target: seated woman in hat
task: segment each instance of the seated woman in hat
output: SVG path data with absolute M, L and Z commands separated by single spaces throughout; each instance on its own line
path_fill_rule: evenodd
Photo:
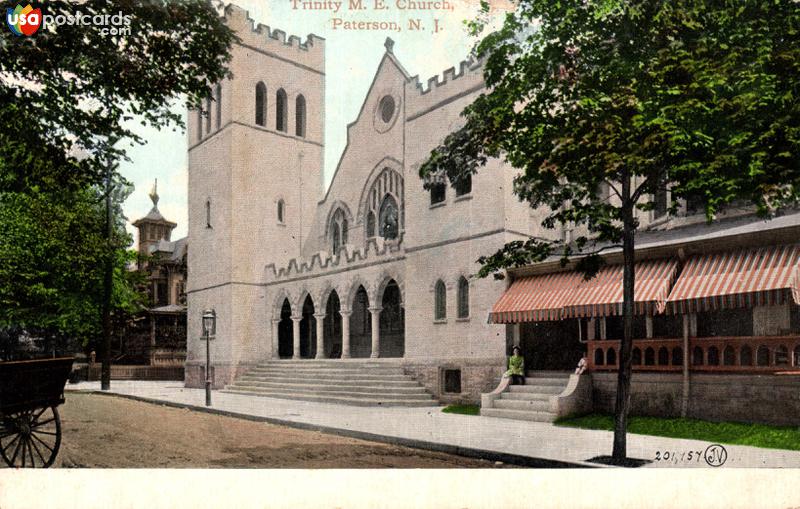
M 525 385 L 525 377 L 524 358 L 521 354 L 521 349 L 515 345 L 512 351 L 512 355 L 509 359 L 508 364 L 508 369 L 503 376 L 506 378 L 511 377 L 511 385 Z

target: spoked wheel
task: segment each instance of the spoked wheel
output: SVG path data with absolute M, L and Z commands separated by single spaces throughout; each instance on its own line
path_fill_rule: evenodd
M 52 465 L 59 451 L 61 439 L 61 423 L 57 408 L 53 406 L 18 412 L 7 415 L 0 422 L 0 455 L 9 467 L 36 468 L 46 468 Z

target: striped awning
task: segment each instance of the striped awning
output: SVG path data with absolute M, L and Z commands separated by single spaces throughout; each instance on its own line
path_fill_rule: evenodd
M 687 313 L 710 310 L 748 307 L 786 303 L 793 300 L 800 304 L 800 276 L 798 267 L 800 262 L 800 245 L 796 244 L 693 256 L 689 259 L 667 300 L 669 311 L 675 313 Z
M 581 281 L 582 275 L 574 271 L 532 276 L 522 277 L 513 281 L 511 285 L 495 304 L 490 314 L 490 321 L 497 324 L 536 321 L 560 320 L 563 307 Z
M 623 264 L 603 266 L 594 278 L 582 281 L 564 307 L 564 317 L 599 317 L 623 314 Z M 638 261 L 635 265 L 634 296 L 634 310 L 636 314 L 653 314 L 663 312 L 668 295 L 677 275 L 677 261 L 673 259 Z

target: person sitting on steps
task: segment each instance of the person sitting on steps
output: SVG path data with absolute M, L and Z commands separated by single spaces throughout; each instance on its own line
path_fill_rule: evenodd
M 509 359 L 508 364 L 508 369 L 504 375 L 505 378 L 511 377 L 511 385 L 525 385 L 525 377 L 524 358 L 521 354 L 521 349 L 517 346 L 513 346 L 512 355 Z

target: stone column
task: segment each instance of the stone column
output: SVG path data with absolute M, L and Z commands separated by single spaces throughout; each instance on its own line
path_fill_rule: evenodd
M 271 359 L 279 359 L 279 325 L 282 319 L 278 318 L 273 318 L 271 322 L 272 322 L 272 344 Z
M 513 342 L 513 346 L 518 347 L 520 346 L 520 324 L 515 322 L 512 326 Z
M 350 358 L 350 319 L 351 311 L 347 310 L 340 311 L 342 323 L 342 349 L 341 358 L 343 359 Z
M 324 313 L 316 313 L 314 314 L 316 325 L 316 352 L 315 359 L 325 359 L 324 350 L 324 319 L 327 315 Z
M 300 323 L 303 317 L 301 316 L 293 316 L 291 317 L 293 324 L 293 352 L 292 359 L 300 359 Z
M 371 315 L 371 358 L 378 358 L 380 349 L 380 326 L 379 317 L 383 307 L 372 307 L 368 308 Z

